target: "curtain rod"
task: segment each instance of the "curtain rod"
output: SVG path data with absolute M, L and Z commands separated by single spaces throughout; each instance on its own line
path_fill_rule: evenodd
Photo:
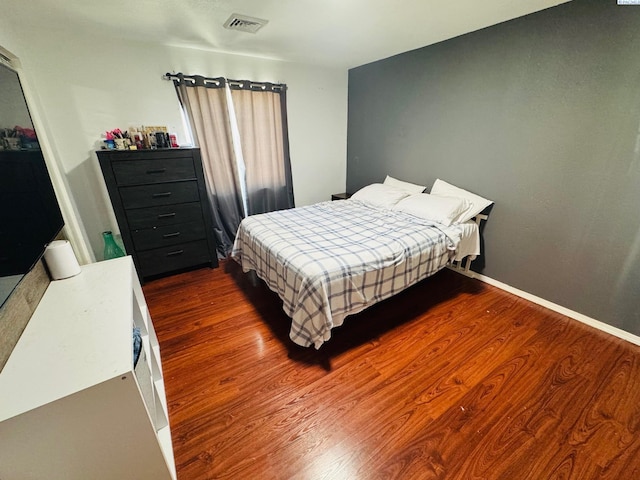
M 171 80 L 177 85 L 183 85 L 188 87 L 201 86 L 212 88 L 223 88 L 226 83 L 231 89 L 240 90 L 266 91 L 279 92 L 286 91 L 287 87 L 286 84 L 276 84 L 269 82 L 260 82 L 245 80 L 239 80 L 227 79 L 224 77 L 217 77 L 213 78 L 196 75 L 185 75 L 181 73 L 173 74 L 167 73 L 161 77 L 165 80 Z

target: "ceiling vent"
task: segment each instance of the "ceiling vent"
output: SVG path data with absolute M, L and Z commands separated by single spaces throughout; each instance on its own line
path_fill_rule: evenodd
M 238 14 L 232 14 L 223 26 L 228 29 L 241 31 L 251 33 L 256 33 L 257 31 L 268 23 L 268 20 L 261 19 Z

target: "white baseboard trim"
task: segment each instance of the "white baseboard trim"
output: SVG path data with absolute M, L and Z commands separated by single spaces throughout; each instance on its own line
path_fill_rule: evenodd
M 539 305 L 588 325 L 599 330 L 612 335 L 636 345 L 640 346 L 640 337 L 623 330 L 569 309 L 506 284 L 484 275 L 473 272 L 469 276 L 476 279 Z

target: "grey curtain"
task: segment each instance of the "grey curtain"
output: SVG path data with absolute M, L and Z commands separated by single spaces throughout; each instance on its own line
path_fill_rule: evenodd
M 288 144 L 286 108 L 286 87 L 269 84 L 230 80 L 229 85 L 239 133 L 240 147 L 246 172 L 245 178 L 247 201 L 247 214 L 250 215 L 294 207 L 294 202 Z
M 196 145 L 200 147 L 212 214 L 219 257 L 226 257 L 232 246 L 240 222 L 245 215 L 242 199 L 240 178 L 236 165 L 224 86 L 224 79 L 206 79 L 202 77 L 193 77 L 189 78 L 179 75 L 177 80 L 174 80 L 179 99 L 189 122 Z
M 240 222 L 244 216 L 294 207 L 294 202 L 289 149 L 286 107 L 286 85 L 193 76 L 167 74 L 166 78 L 173 79 L 178 96 L 191 127 L 195 142 L 200 147 L 207 181 L 220 255 L 225 257 L 230 252 Z

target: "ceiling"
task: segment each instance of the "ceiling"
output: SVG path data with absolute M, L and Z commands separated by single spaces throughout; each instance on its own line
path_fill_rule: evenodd
M 40 29 L 63 29 L 90 35 L 103 34 L 127 39 L 295 62 L 311 63 L 335 68 L 350 68 L 434 43 L 566 2 L 567 0 L 328 0 L 321 1 L 297 0 L 135 0 L 67 0 L 55 2 L 48 0 L 3 0 L 3 15 L 15 15 L 14 22 Z M 256 34 L 226 30 L 221 25 L 234 13 L 265 19 L 270 22 Z

